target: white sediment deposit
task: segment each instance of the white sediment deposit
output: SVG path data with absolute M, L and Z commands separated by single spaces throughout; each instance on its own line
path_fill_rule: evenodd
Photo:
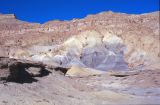
M 59 45 L 54 45 L 50 46 L 48 45 L 44 46 L 36 45 L 29 47 L 24 50 L 16 51 L 16 54 L 14 54 L 14 58 L 25 59 L 43 62 L 47 64 L 47 63 L 55 65 L 55 64 L 60 67 L 70 68 L 74 65 L 76 65 L 80 67 L 89 68 L 106 71 L 109 70 L 128 70 L 131 68 L 129 67 L 132 63 L 134 65 L 132 69 L 135 68 L 141 67 L 145 65 L 148 65 L 152 63 L 152 56 L 150 56 L 148 52 L 142 49 L 140 50 L 137 48 L 130 46 L 126 45 L 126 44 L 122 38 L 117 35 L 106 32 L 104 33 L 103 34 L 93 30 L 89 30 L 91 31 L 85 31 L 77 35 L 75 35 L 65 41 Z M 127 60 L 126 58 L 127 55 Z

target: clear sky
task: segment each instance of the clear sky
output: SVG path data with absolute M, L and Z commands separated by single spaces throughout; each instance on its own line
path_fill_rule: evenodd
M 43 23 L 47 21 L 56 19 L 61 20 L 70 20 L 74 18 L 82 18 L 89 14 L 95 14 L 104 11 L 108 11 L 110 10 L 116 12 L 120 12 L 132 14 L 136 14 L 152 12 L 160 10 L 159 9 L 159 0 L 0 0 L 0 13 L 6 14 L 10 13 L 14 13 L 18 19 L 31 22 L 36 22 Z

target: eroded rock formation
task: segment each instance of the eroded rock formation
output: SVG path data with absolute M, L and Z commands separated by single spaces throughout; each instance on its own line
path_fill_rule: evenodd
M 150 14 L 134 15 L 123 14 L 108 12 L 95 15 L 90 15 L 83 19 L 78 19 L 70 21 L 52 21 L 41 25 L 39 24 L 33 24 L 25 22 L 20 21 L 15 19 L 14 15 L 0 15 L 1 25 L 1 38 L 0 42 L 2 47 L 0 54 L 4 56 L 8 56 L 12 58 L 25 59 L 43 61 L 50 63 L 57 63 L 62 66 L 67 67 L 75 64 L 80 66 L 103 70 L 114 69 L 121 69 L 136 68 L 140 66 L 146 65 L 150 65 L 154 63 L 159 62 L 160 45 L 159 44 L 159 26 L 158 21 L 159 12 L 155 12 Z
M 50 71 L 46 69 L 45 65 L 41 63 L 32 62 L 28 61 L 12 59 L 3 57 L 1 57 L 0 60 L 0 81 L 3 80 L 4 82 L 13 81 L 11 82 L 25 83 L 29 83 L 37 80 L 32 77 L 38 77 L 48 75 Z
M 108 12 L 100 13 L 96 15 L 90 15 L 82 19 L 74 19 L 70 21 L 50 21 L 43 24 L 23 22 L 17 19 L 11 14 L 6 15 L 0 14 L 0 82 L 8 82 L 4 84 L 0 84 L 0 104 L 5 105 L 17 104 L 20 105 L 30 105 L 34 104 L 39 105 L 60 105 L 73 105 L 77 104 L 90 105 L 113 104 L 134 104 L 155 104 L 160 103 L 160 91 L 160 83 L 159 79 L 160 75 L 159 71 L 160 69 L 160 47 L 159 24 L 159 11 L 157 12 L 138 15 Z

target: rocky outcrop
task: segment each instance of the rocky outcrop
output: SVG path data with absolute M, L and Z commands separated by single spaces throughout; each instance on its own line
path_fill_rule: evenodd
M 74 65 L 75 66 L 73 66 L 67 70 L 67 71 L 65 75 L 66 76 L 79 77 L 92 76 L 100 75 L 101 74 L 105 74 L 106 72 L 101 71 L 92 69 L 79 67 Z
M 45 69 L 45 65 L 44 65 L 40 63 L 36 63 L 28 61 L 24 61 L 13 59 L 2 57 L 0 59 L 0 82 L 1 80 L 5 81 L 20 82 L 18 83 L 28 82 L 32 82 L 37 80 L 32 77 L 35 77 L 44 76 L 49 74 L 49 71 Z
M 116 69 L 133 69 L 141 67 L 145 65 L 151 65 L 159 61 L 160 48 L 159 43 L 159 16 L 159 12 L 155 12 L 146 14 L 136 15 L 123 14 L 110 12 L 105 12 L 95 15 L 90 15 L 83 19 L 75 19 L 71 21 L 51 21 L 41 25 L 34 23 L 29 23 L 17 20 L 13 15 L 0 15 L 0 28 L 0 40 L 1 46 L 0 55 L 18 59 L 25 59 L 38 61 L 42 61 L 49 64 L 55 64 L 64 67 L 69 67 L 75 65 L 97 69 L 103 70 Z
M 91 68 L 99 70 L 107 71 L 108 70 L 125 70 L 142 68 L 142 67 L 154 64 L 155 62 L 159 62 L 158 56 L 154 55 L 150 51 L 150 50 L 141 49 L 127 43 L 125 41 L 121 36 L 115 35 L 106 31 L 101 31 L 105 33 L 101 33 L 94 30 L 88 30 L 90 31 L 85 31 L 71 37 L 69 39 L 58 45 L 37 45 L 31 46 L 24 48 L 20 48 L 12 50 L 10 50 L 10 52 L 9 56 L 12 58 L 21 59 L 25 59 L 44 62 L 43 63 L 56 65 L 60 67 L 70 68 L 71 66 L 75 65 L 86 68 Z M 136 38 L 136 34 L 135 36 L 132 38 Z M 153 46 L 153 41 L 152 44 Z

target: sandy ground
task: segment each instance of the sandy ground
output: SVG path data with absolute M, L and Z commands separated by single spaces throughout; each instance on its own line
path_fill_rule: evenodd
M 118 104 L 133 104 L 137 105 L 142 104 L 159 104 L 160 102 L 160 70 L 156 69 L 158 70 L 148 70 L 142 71 L 135 73 L 130 73 L 130 75 L 122 77 L 115 75 L 116 76 L 110 75 L 112 73 L 103 74 L 95 76 L 73 77 L 66 77 L 58 72 L 54 71 L 47 76 L 43 77 L 36 77 L 37 81 L 38 82 L 28 83 L 24 83 L 22 84 L 10 82 L 2 84 L 0 84 L 0 105 L 95 105 Z

